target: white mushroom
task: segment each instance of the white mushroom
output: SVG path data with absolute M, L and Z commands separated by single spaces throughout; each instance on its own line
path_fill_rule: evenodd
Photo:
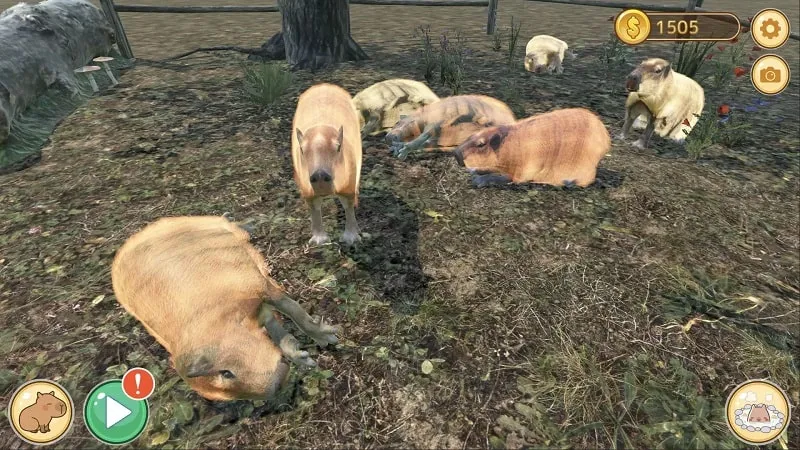
M 102 69 L 98 66 L 85 66 L 75 70 L 74 72 L 79 73 L 85 73 L 88 75 L 93 92 L 97 93 L 99 90 L 98 86 L 91 72 Z
M 117 80 L 114 76 L 112 72 L 108 63 L 114 60 L 114 57 L 103 56 L 93 58 L 93 62 L 102 63 L 102 64 L 113 85 L 119 84 Z

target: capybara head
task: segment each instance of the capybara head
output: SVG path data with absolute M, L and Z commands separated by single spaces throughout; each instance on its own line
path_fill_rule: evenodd
M 539 74 L 544 73 L 547 69 L 548 62 L 546 55 L 541 55 L 537 52 L 533 52 L 526 55 L 524 60 L 525 68 L 527 71 Z
M 317 194 L 332 193 L 333 189 L 334 166 L 340 157 L 344 136 L 343 127 L 335 128 L 327 125 L 313 126 L 304 132 L 299 129 L 296 130 L 296 135 L 308 172 L 309 181 Z
M 65 402 L 55 396 L 54 390 L 48 393 L 37 392 L 37 399 L 35 404 L 39 410 L 45 412 L 47 416 L 55 418 L 65 416 L 67 409 Z
M 210 400 L 255 399 L 264 399 L 276 393 L 286 381 L 290 368 L 282 359 L 282 353 L 272 342 L 262 328 L 244 327 L 235 320 L 231 320 L 229 325 L 215 332 L 216 336 L 207 336 L 203 339 L 210 344 L 198 346 L 174 357 L 174 365 L 179 374 L 197 393 Z
M 498 152 L 508 134 L 509 130 L 508 126 L 501 126 L 489 127 L 475 133 L 464 142 L 453 152 L 457 161 L 461 166 L 478 169 L 489 169 L 498 167 Z
M 419 123 L 416 118 L 417 114 L 410 116 L 400 116 L 400 119 L 397 123 L 387 134 L 385 138 L 387 142 L 391 143 L 396 142 L 406 141 L 412 138 L 415 138 L 421 134 L 422 130 Z
M 657 58 L 651 58 L 644 61 L 635 68 L 628 76 L 626 80 L 626 89 L 630 92 L 637 92 L 640 96 L 644 96 L 656 94 L 662 87 L 664 82 L 671 74 L 671 66 L 669 62 L 663 59 Z

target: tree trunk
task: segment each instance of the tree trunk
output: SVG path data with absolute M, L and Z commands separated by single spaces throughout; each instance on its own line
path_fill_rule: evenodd
M 369 59 L 367 55 L 351 37 L 350 32 L 349 0 L 278 0 L 278 5 L 282 15 L 282 39 L 275 36 L 262 47 L 265 51 L 264 58 L 279 55 L 283 45 L 287 62 L 296 69 L 307 69 L 316 70 L 338 62 Z

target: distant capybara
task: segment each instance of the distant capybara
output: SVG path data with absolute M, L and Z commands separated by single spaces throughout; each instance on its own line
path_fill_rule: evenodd
M 457 161 L 476 174 L 475 183 L 480 186 L 488 184 L 533 182 L 560 186 L 573 183 L 582 187 L 589 186 L 595 179 L 598 163 L 610 148 L 610 139 L 607 129 L 595 113 L 583 108 L 568 108 L 537 115 L 517 122 L 513 124 L 487 128 L 473 135 L 454 152 Z
M 461 95 L 448 97 L 418 109 L 412 114 L 401 119 L 387 135 L 386 140 L 392 144 L 391 149 L 394 155 L 404 159 L 408 154 L 423 148 L 444 151 L 452 150 L 476 132 L 487 127 L 512 123 L 516 120 L 514 114 L 506 104 L 492 97 L 481 95 Z
M 567 50 L 568 50 L 568 44 L 561 40 L 549 35 L 536 35 L 526 44 L 526 52 L 524 60 L 524 66 L 526 70 L 538 74 L 544 72 L 562 74 L 563 70 L 562 64 Z
M 320 346 L 338 342 L 335 334 L 339 328 L 314 321 L 300 305 L 286 295 L 282 288 L 269 276 L 269 268 L 263 257 L 249 242 L 250 235 L 242 228 L 220 216 L 162 218 L 130 237 L 116 253 L 111 270 L 113 290 L 119 303 L 170 353 L 172 363 L 179 375 L 198 393 L 209 400 L 264 399 L 273 395 L 285 381 L 289 368 L 282 360 L 282 354 L 297 364 L 315 366 L 307 352 L 299 350 L 297 340 L 283 328 L 276 311 L 287 316 Z
M 35 403 L 25 408 L 20 412 L 19 421 L 20 427 L 24 430 L 33 433 L 39 432 L 46 433 L 50 431 L 49 425 L 52 419 L 64 416 L 67 412 L 67 407 L 65 402 L 55 396 L 55 391 L 47 393 L 37 392 Z
M 654 131 L 660 136 L 682 143 L 691 131 L 701 115 L 704 105 L 704 90 L 698 83 L 689 77 L 674 71 L 668 61 L 658 58 L 652 58 L 644 61 L 627 76 L 626 87 L 629 93 L 625 106 L 625 119 L 619 139 L 624 140 L 632 127 L 645 130 L 638 141 L 633 145 L 644 150 L 647 146 Z
M 359 120 L 362 136 L 370 135 L 391 129 L 400 120 L 400 116 L 411 114 L 416 109 L 439 100 L 438 96 L 425 84 L 418 81 L 406 79 L 389 79 L 372 85 L 361 91 L 353 97 L 353 103 L 359 114 Z
M 321 203 L 323 198 L 333 195 L 337 196 L 345 210 L 346 222 L 341 241 L 350 245 L 361 239 L 354 208 L 358 206 L 358 198 L 362 160 L 362 146 L 358 115 L 348 92 L 336 85 L 322 83 L 311 87 L 299 97 L 293 122 L 292 143 L 292 155 L 294 170 L 294 178 L 302 197 L 311 207 L 312 235 L 310 242 L 318 245 L 330 241 L 322 223 Z

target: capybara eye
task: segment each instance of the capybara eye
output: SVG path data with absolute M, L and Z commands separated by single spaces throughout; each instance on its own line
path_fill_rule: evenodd
M 227 370 L 220 370 L 219 374 L 223 376 L 222 377 L 227 379 L 231 379 L 235 378 L 235 376 L 231 371 Z

